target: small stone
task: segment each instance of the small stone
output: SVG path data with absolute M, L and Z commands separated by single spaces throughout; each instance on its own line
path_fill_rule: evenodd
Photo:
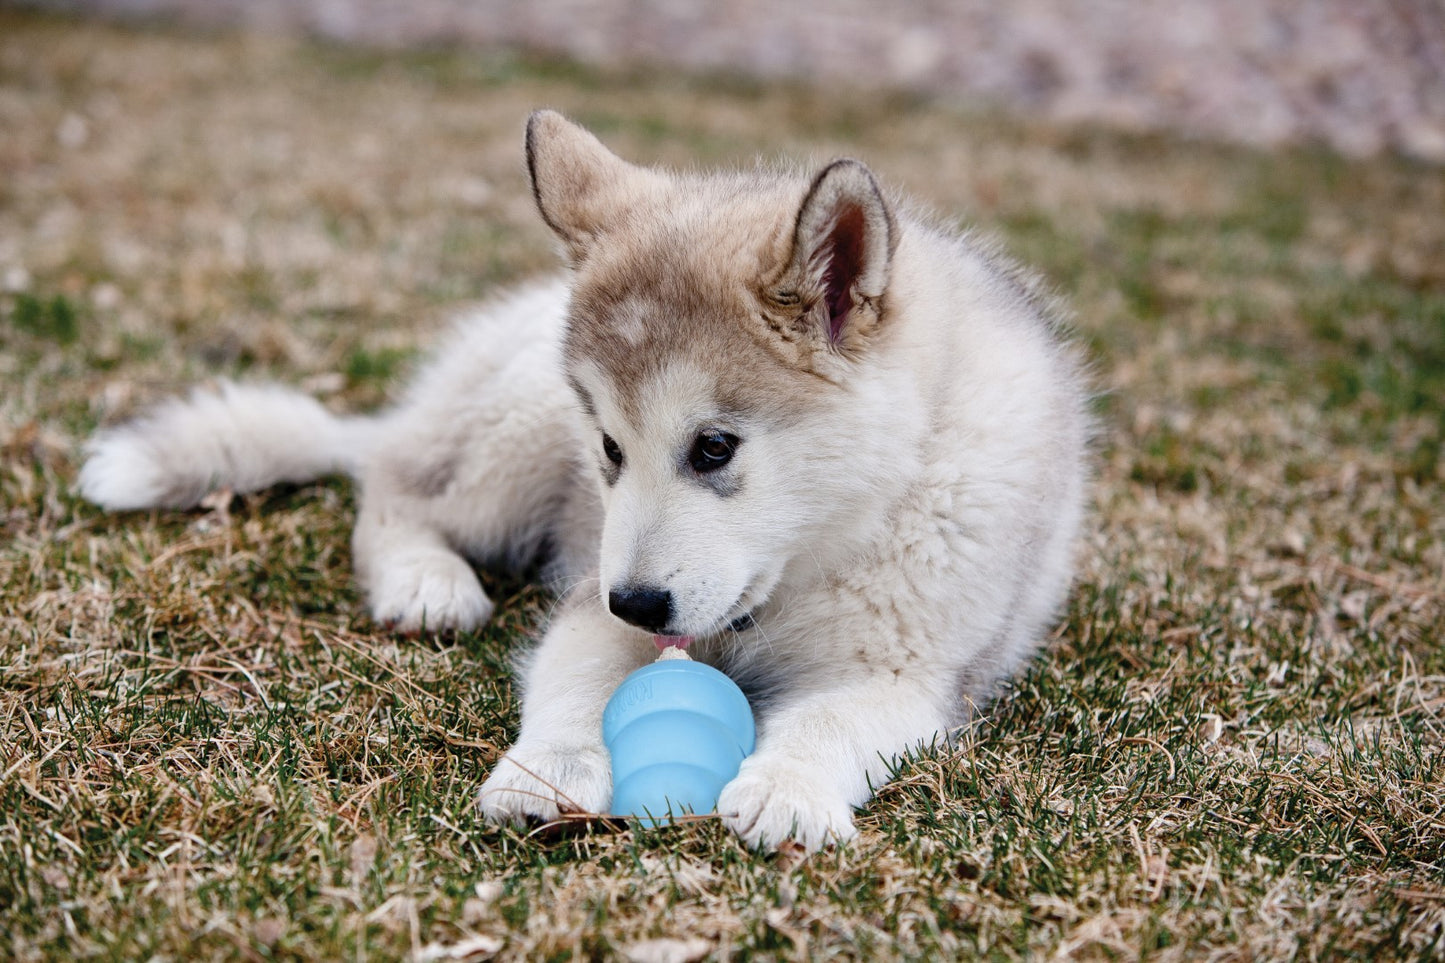
M 78 148 L 84 145 L 88 139 L 89 133 L 89 126 L 85 119 L 79 115 L 71 113 L 64 117 L 57 128 L 56 135 L 58 142 L 64 147 L 70 149 Z
M 661 938 L 638 942 L 622 947 L 623 955 L 632 963 L 692 963 L 705 957 L 712 948 L 708 941 L 698 938 L 687 939 Z

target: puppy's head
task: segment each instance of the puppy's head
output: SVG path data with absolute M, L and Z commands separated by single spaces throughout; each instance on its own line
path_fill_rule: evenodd
M 605 507 L 600 573 L 604 595 L 616 616 L 654 633 L 679 636 L 715 634 L 760 609 L 783 583 L 803 569 L 832 568 L 870 526 L 882 490 L 903 473 L 891 453 L 897 440 L 898 372 L 870 361 L 890 336 L 887 290 L 898 228 L 870 172 L 856 161 L 837 161 L 810 179 L 774 173 L 679 175 L 634 166 L 615 156 L 586 131 L 545 110 L 528 124 L 527 157 L 538 208 L 567 251 L 575 273 L 564 357 L 585 421 Z

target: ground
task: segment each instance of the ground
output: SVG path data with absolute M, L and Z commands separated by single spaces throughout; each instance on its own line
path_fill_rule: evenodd
M 1445 953 L 1445 310 L 1445 171 L 1399 161 L 1352 163 L 1320 153 L 1257 153 L 1202 143 L 1033 124 L 939 102 L 663 74 L 597 73 L 554 61 L 450 53 L 376 55 L 273 39 L 134 31 L 0 12 L 0 644 L 0 955 L 26 960 L 72 957 L 234 959 L 828 956 L 1116 959 L 1416 958 Z M 87 433 L 187 384 L 223 375 L 304 384 L 340 410 L 377 406 L 458 306 L 557 262 L 524 183 L 519 136 L 528 109 L 559 106 L 635 159 L 684 166 L 856 155 L 946 217 L 996 235 L 1014 256 L 1038 267 L 1071 306 L 1101 386 L 1097 500 L 1078 585 L 1055 637 L 955 748 L 920 753 L 860 816 L 857 842 L 813 857 L 752 855 L 715 822 L 658 831 L 595 826 L 528 835 L 485 827 L 472 807 L 476 788 L 517 725 L 512 662 L 550 601 L 524 578 L 488 578 L 500 615 L 487 630 L 443 639 L 398 637 L 370 623 L 351 582 L 347 542 L 354 491 L 342 480 L 211 502 L 205 512 L 105 516 L 76 499 L 72 484 Z

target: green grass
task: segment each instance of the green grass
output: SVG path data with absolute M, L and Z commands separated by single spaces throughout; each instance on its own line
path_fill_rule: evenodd
M 1307 151 L 1270 154 L 1088 129 L 1063 130 L 906 98 L 649 73 L 600 74 L 566 63 L 498 55 L 359 53 L 286 41 L 135 32 L 8 13 L 0 20 L 0 499 L 0 958 L 240 959 L 585 958 L 644 952 L 664 938 L 679 957 L 1417 959 L 1445 955 L 1445 292 L 1445 171 L 1385 160 L 1358 164 Z M 715 822 L 682 829 L 517 834 L 481 824 L 473 795 L 517 725 L 512 658 L 551 603 L 535 585 L 486 576 L 500 614 L 486 630 L 445 639 L 399 639 L 369 624 L 349 572 L 353 489 L 341 480 L 248 496 L 193 514 L 100 515 L 72 493 L 82 440 L 94 427 L 210 376 L 272 377 L 307 386 L 345 410 L 378 405 L 461 302 L 556 263 L 521 176 L 520 129 L 528 108 L 545 103 L 587 120 L 629 157 L 682 166 L 855 154 L 926 203 L 998 236 L 1013 255 L 1042 269 L 1072 304 L 1104 390 L 1096 509 L 1077 587 L 1055 639 L 954 749 L 920 752 L 860 815 L 856 843 L 811 857 L 750 854 Z

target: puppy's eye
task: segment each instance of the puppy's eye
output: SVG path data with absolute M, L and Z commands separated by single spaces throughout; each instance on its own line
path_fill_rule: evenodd
M 722 468 L 731 460 L 740 442 L 738 437 L 724 432 L 710 431 L 698 435 L 688 457 L 691 468 L 700 473 L 706 473 Z
M 602 436 L 602 445 L 604 454 L 611 463 L 615 466 L 621 466 L 623 461 L 623 455 L 622 451 L 616 442 L 608 435 L 604 433 Z

